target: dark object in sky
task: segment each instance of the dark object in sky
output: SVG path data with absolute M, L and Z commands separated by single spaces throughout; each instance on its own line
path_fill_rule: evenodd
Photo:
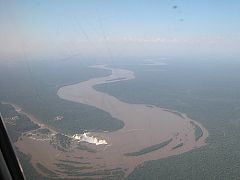
M 179 7 L 176 5 L 175 5 L 171 8 L 176 9 Z

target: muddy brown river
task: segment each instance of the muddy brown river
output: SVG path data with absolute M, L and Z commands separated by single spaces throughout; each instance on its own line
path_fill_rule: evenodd
M 124 128 L 117 131 L 97 133 L 92 132 L 87 134 L 87 138 L 81 134 L 72 136 L 73 141 L 76 141 L 75 145 L 65 152 L 60 151 L 52 146 L 49 142 L 43 141 L 38 141 L 32 138 L 25 136 L 15 144 L 21 151 L 31 155 L 31 161 L 35 168 L 42 174 L 48 176 L 47 172 L 43 172 L 35 164 L 40 163 L 53 172 L 58 176 L 65 177 L 89 177 L 88 174 L 83 174 L 104 170 L 121 169 L 126 177 L 137 166 L 146 161 L 159 159 L 174 155 L 180 154 L 202 146 L 206 145 L 205 141 L 208 136 L 208 131 L 199 123 L 191 119 L 184 114 L 175 111 L 162 108 L 151 105 L 143 104 L 130 104 L 122 101 L 106 93 L 98 91 L 94 89 L 95 85 L 110 83 L 120 81 L 127 81 L 135 78 L 134 73 L 130 70 L 111 68 L 101 65 L 91 67 L 103 69 L 111 70 L 112 74 L 105 77 L 93 78 L 86 81 L 75 84 L 62 87 L 58 90 L 57 95 L 64 100 L 90 105 L 108 112 L 111 116 L 124 122 Z M 59 160 L 66 161 L 75 161 L 75 167 L 79 167 L 80 174 L 73 174 L 60 171 L 56 164 Z M 90 148 L 94 148 L 94 153 L 81 149 L 75 147 L 79 139 L 88 142 Z M 87 164 L 89 168 L 81 168 L 80 162 L 77 166 L 77 161 Z M 91 176 L 95 178 L 103 177 L 101 174 L 96 174 Z M 200 136 L 196 137 L 196 129 L 202 133 Z

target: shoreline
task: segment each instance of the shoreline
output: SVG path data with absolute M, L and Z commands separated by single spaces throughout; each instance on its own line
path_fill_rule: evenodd
M 109 139 L 111 146 L 119 147 L 118 143 L 121 144 L 125 144 L 123 139 L 126 139 L 126 133 L 131 135 L 127 136 L 129 141 L 126 145 L 136 142 L 140 144 L 135 147 L 127 148 L 121 148 L 121 153 L 130 153 L 146 147 L 158 144 L 170 138 L 174 138 L 172 142 L 161 150 L 145 154 L 137 160 L 137 163 L 152 160 L 159 159 L 193 150 L 194 149 L 206 145 L 205 140 L 209 135 L 207 130 L 199 123 L 191 119 L 186 115 L 174 110 L 163 108 L 148 104 L 131 104 L 122 101 L 104 92 L 97 91 L 94 87 L 96 85 L 129 80 L 134 79 L 135 77 L 133 72 L 128 70 L 109 68 L 104 65 L 91 66 L 93 67 L 102 69 L 111 70 L 112 74 L 105 77 L 93 78 L 89 80 L 71 85 L 62 87 L 57 91 L 57 95 L 64 100 L 85 104 L 101 109 L 109 113 L 113 117 L 123 121 L 125 125 L 122 129 L 114 132 L 104 133 L 95 133 L 95 135 Z M 190 124 L 191 121 L 197 124 L 203 132 L 203 134 L 196 142 L 194 137 L 195 130 Z M 167 152 L 165 150 L 175 146 L 181 142 L 181 139 L 185 140 L 182 146 Z M 156 117 L 163 117 L 164 118 L 160 118 L 162 122 L 156 122 Z M 174 134 L 178 133 L 177 141 L 174 137 Z M 157 156 L 156 154 L 161 154 L 159 151 L 163 151 L 162 155 Z M 141 129 L 141 131 L 132 131 L 136 129 Z M 164 117 L 173 122 L 166 121 Z M 131 136 L 135 135 L 135 141 Z M 128 165 L 128 159 L 124 162 Z M 144 134 L 151 137 L 146 138 Z M 143 140 L 149 142 L 139 142 Z M 175 125 L 176 123 L 180 128 Z M 182 122 L 179 122 L 180 118 Z M 149 129 L 145 128 L 149 126 Z M 158 131 L 164 131 L 162 133 Z M 156 139 L 160 137 L 160 140 Z M 121 157 L 126 159 L 126 157 Z M 165 127 L 161 126 L 165 125 Z
M 125 177 L 134 170 L 134 168 L 146 161 L 161 159 L 171 156 L 184 153 L 206 145 L 205 141 L 208 136 L 208 131 L 199 123 L 191 119 L 184 114 L 177 111 L 164 108 L 149 104 L 130 104 L 122 101 L 106 93 L 95 90 L 93 85 L 102 84 L 128 80 L 135 78 L 133 72 L 121 69 L 112 69 L 102 65 L 93 67 L 111 70 L 112 74 L 108 76 L 89 79 L 89 80 L 74 84 L 61 87 L 57 92 L 59 97 L 65 100 L 72 101 L 93 106 L 107 112 L 113 117 L 122 120 L 125 124 L 123 128 L 116 131 L 108 132 L 89 132 L 89 137 L 96 137 L 107 142 L 99 145 L 86 145 L 95 150 L 94 153 L 81 149 L 77 149 L 79 142 L 72 137 L 73 143 L 69 150 L 63 152 L 55 148 L 47 141 L 37 141 L 25 136 L 15 144 L 21 152 L 31 155 L 31 164 L 36 168 L 38 172 L 44 175 L 36 165 L 38 163 L 42 164 L 50 170 L 56 172 L 58 175 L 66 178 L 71 177 L 85 177 L 83 176 L 69 176 L 63 172 L 54 170 L 59 169 L 56 165 L 59 160 L 65 160 L 76 161 L 75 157 L 84 157 L 77 161 L 91 164 L 92 170 L 80 170 L 84 173 L 93 173 L 98 170 L 102 171 L 114 168 L 120 168 L 125 173 Z M 12 105 L 19 111 L 28 116 L 35 123 L 40 123 L 41 127 L 50 128 L 29 113 L 24 112 L 20 107 L 13 103 L 7 103 Z M 190 122 L 193 122 L 201 128 L 203 134 L 196 142 L 195 137 L 195 130 Z M 140 156 L 126 156 L 125 154 L 141 151 Z M 59 90 L 64 90 L 64 97 L 60 97 Z M 167 145 L 163 143 L 167 141 Z M 168 142 L 169 138 L 172 140 Z M 93 175 L 92 177 L 97 177 Z
M 6 102 L 2 101 L 1 103 L 3 104 L 7 104 L 12 106 L 15 110 L 17 112 L 27 116 L 31 122 L 38 125 L 40 129 L 41 128 L 45 128 L 48 129 L 54 133 L 58 132 L 57 131 L 53 129 L 53 128 L 46 124 L 41 122 L 41 121 L 32 114 L 23 110 L 22 107 L 21 107 L 15 103 L 10 102 Z

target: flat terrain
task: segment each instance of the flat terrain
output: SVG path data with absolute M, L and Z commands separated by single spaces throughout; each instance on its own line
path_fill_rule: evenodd
M 198 139 L 195 138 L 195 126 L 192 125 L 193 120 L 183 114 L 151 105 L 139 104 L 129 104 L 121 101 L 116 98 L 105 93 L 96 91 L 93 87 L 98 84 L 110 83 L 116 81 L 124 81 L 134 79 L 134 74 L 130 71 L 122 69 L 114 69 L 103 66 L 94 66 L 94 68 L 100 68 L 113 71 L 111 75 L 105 77 L 95 78 L 76 84 L 65 86 L 59 89 L 58 94 L 63 99 L 85 104 L 99 108 L 107 112 L 113 117 L 122 120 L 125 125 L 123 129 L 113 132 L 107 132 L 103 133 L 91 132 L 91 135 L 97 138 L 107 140 L 107 145 L 94 146 L 95 153 L 77 149 L 76 148 L 64 153 L 59 152 L 43 141 L 35 141 L 31 138 L 25 137 L 20 140 L 16 144 L 20 151 L 31 154 L 33 164 L 41 163 L 53 172 L 58 159 L 67 159 L 77 157 L 83 157 L 80 162 L 89 163 L 92 169 L 83 169 L 81 172 L 87 173 L 101 170 L 116 169 L 120 168 L 127 175 L 138 165 L 142 164 L 144 161 L 158 159 L 182 153 L 205 145 L 205 140 L 208 135 L 207 130 L 201 125 L 194 121 L 202 131 L 203 135 Z M 131 153 L 139 151 L 136 156 L 131 156 Z M 51 158 L 47 157 L 43 158 L 47 152 Z M 69 176 L 61 172 L 62 176 Z M 181 142 L 183 145 L 176 148 Z M 164 144 L 165 141 L 169 143 Z
M 118 101 L 128 104 L 145 106 L 150 109 L 161 109 L 183 119 L 187 117 L 193 129 L 192 140 L 199 141 L 203 135 L 204 125 L 210 134 L 207 139 L 207 145 L 187 152 L 158 159 L 154 157 L 152 161 L 146 161 L 132 171 L 127 179 L 206 179 L 233 179 L 239 176 L 239 143 L 240 133 L 239 119 L 240 115 L 239 72 L 239 61 L 220 60 L 196 61 L 179 60 L 170 60 L 158 65 L 151 65 L 137 61 L 123 61 L 111 65 L 112 69 L 119 69 L 133 71 L 135 79 L 115 78 L 101 84 L 97 84 L 93 88 L 112 97 L 116 97 Z M 24 114 L 13 112 L 6 114 L 7 110 L 1 107 L 2 115 L 6 116 L 8 126 L 15 141 L 28 143 L 35 152 L 34 157 L 40 158 L 31 158 L 27 148 L 25 154 L 18 152 L 28 179 L 53 179 L 57 177 L 78 177 L 112 179 L 120 179 L 130 173 L 125 169 L 105 169 L 103 165 L 108 166 L 106 162 L 98 166 L 99 171 L 94 171 L 95 165 L 93 158 L 85 159 L 81 155 L 93 157 L 103 150 L 108 151 L 108 147 L 113 147 L 111 139 L 106 135 L 117 132 L 115 122 L 122 122 L 107 112 L 95 107 L 61 99 L 56 94 L 59 87 L 65 87 L 101 77 L 111 75 L 111 69 L 89 68 L 84 65 L 78 65 L 72 62 L 60 62 L 51 66 L 51 62 L 45 63 L 36 63 L 32 64 L 34 75 L 20 71 L 18 66 L 0 66 L 0 80 L 3 85 L 0 89 L 1 93 L 1 101 L 12 102 L 20 107 L 17 110 L 35 117 L 40 123 L 56 131 L 56 133 L 40 128 L 26 120 L 26 128 L 21 122 L 27 118 Z M 136 143 L 139 148 L 132 149 L 132 151 L 124 152 L 126 158 L 138 159 L 145 158 L 155 153 L 159 154 L 171 146 L 174 152 L 180 151 L 184 143 L 174 143 L 174 138 L 169 138 L 154 140 L 147 146 L 142 146 L 140 141 Z M 73 137 L 74 133 L 80 135 L 84 132 L 89 132 L 87 136 L 107 140 L 107 145 L 96 145 L 77 141 Z M 96 160 L 102 163 L 101 156 L 97 156 Z M 139 130 L 128 133 L 137 135 Z M 34 81 L 28 81 L 28 77 L 33 77 Z M 45 158 L 46 154 L 50 154 L 49 158 Z M 151 140 L 149 135 L 146 139 Z M 17 122 L 17 115 L 20 119 Z M 119 158 L 118 163 L 123 159 Z

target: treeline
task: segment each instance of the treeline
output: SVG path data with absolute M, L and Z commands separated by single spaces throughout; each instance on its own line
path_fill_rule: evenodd
M 173 139 L 169 139 L 169 140 L 163 142 L 159 144 L 153 145 L 154 146 L 147 147 L 138 151 L 124 154 L 124 155 L 129 156 L 138 156 L 146 154 L 151 152 L 154 151 L 158 150 L 168 145 L 172 140 Z
M 129 69 L 134 70 L 136 79 L 129 81 L 116 82 L 98 86 L 97 89 L 108 93 L 124 101 L 131 103 L 141 103 L 159 106 L 187 114 L 191 118 L 202 124 L 209 132 L 209 136 L 207 140 L 207 146 L 179 155 L 159 160 L 147 162 L 137 168 L 127 177 L 132 180 L 140 180 L 147 179 L 151 180 L 160 179 L 168 180 L 172 179 L 183 180 L 189 179 L 200 180 L 227 180 L 238 179 L 240 176 L 240 146 L 239 142 L 240 136 L 240 79 L 240 61 L 232 59 L 215 59 L 206 60 L 186 59 L 172 59 L 165 62 L 168 64 L 164 66 L 152 66 L 120 65 Z M 200 137 L 200 131 L 198 131 L 199 136 L 195 137 Z
M 0 111 L 2 115 L 4 121 L 8 132 L 10 137 L 13 142 L 16 142 L 21 135 L 25 132 L 39 128 L 39 126 L 38 125 L 33 123 L 26 115 L 16 112 L 14 108 L 10 105 L 8 104 L 4 104 L 0 103 Z
M 94 107 L 68 101 L 62 100 L 56 95 L 58 88 L 64 85 L 76 83 L 95 77 L 105 76 L 111 73 L 110 71 L 98 69 L 90 68 L 85 64 L 73 61 L 69 63 L 64 61 L 44 61 L 34 62 L 29 63 L 29 67 L 24 66 L 24 64 L 16 63 L 11 68 L 7 67 L 0 67 L 0 82 L 1 86 L 0 91 L 1 96 L 0 100 L 10 102 L 14 102 L 23 108 L 23 110 L 32 114 L 43 122 L 53 127 L 63 133 L 81 133 L 86 130 L 91 131 L 113 131 L 123 127 L 124 123 L 116 118 L 112 118 L 108 113 Z M 63 120 L 56 120 L 56 116 L 62 116 Z M 28 71 L 30 67 L 31 71 Z

